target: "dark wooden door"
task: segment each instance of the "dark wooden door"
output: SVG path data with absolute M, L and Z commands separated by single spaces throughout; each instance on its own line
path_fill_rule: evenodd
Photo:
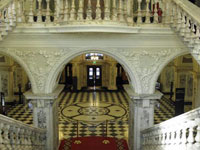
M 101 66 L 87 66 L 87 80 L 88 86 L 101 86 L 102 84 L 102 75 Z

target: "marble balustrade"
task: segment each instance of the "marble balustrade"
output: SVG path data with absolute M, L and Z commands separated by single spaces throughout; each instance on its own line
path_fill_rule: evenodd
M 2 115 L 0 115 L 0 149 L 3 150 L 13 149 L 14 150 L 38 150 L 45 150 L 46 138 L 46 130 L 37 128 L 31 126 L 7 117 Z
M 135 23 L 137 24 L 146 23 L 160 23 L 159 18 L 158 8 L 163 5 L 159 4 L 158 0 L 146 0 L 145 3 L 140 0 L 136 0 L 134 3 L 133 0 L 74 0 L 30 0 L 26 1 L 22 0 L 12 0 L 15 4 L 16 9 L 17 21 L 19 23 L 45 23 L 68 24 L 91 24 L 91 23 L 95 24 L 99 24 L 99 22 L 110 24 L 116 24 L 131 25 Z M 135 5 L 136 10 L 133 9 Z
M 164 18 L 163 23 L 166 24 L 170 24 L 170 25 L 179 35 L 188 46 L 189 48 L 193 49 L 193 54 L 199 54 L 199 49 L 196 49 L 194 48 L 195 46 L 200 44 L 200 20 L 199 16 L 200 12 L 200 8 L 199 8 L 188 1 L 186 0 L 174 0 L 169 4 L 165 3 L 166 9 L 165 13 L 166 12 L 163 17 Z
M 169 150 L 167 149 L 174 150 L 179 150 L 177 149 L 186 150 L 199 150 L 200 148 L 200 108 L 199 108 L 189 112 L 173 118 L 166 121 L 148 129 L 142 131 L 142 150 Z

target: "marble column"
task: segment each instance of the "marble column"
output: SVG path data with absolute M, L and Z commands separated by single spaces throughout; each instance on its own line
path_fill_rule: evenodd
M 46 150 L 54 150 L 58 148 L 59 141 L 58 128 L 58 104 L 57 100 L 56 100 L 58 96 L 61 92 L 63 90 L 64 86 L 58 86 L 56 90 L 52 93 L 48 94 L 34 94 L 30 91 L 29 91 L 24 94 L 27 99 L 31 100 L 31 101 L 33 105 L 33 122 L 35 127 L 46 129 L 47 133 L 46 134 Z
M 194 104 L 195 106 L 193 107 L 197 108 L 200 107 L 200 98 L 199 100 L 200 94 L 200 89 L 199 91 L 200 87 L 200 73 L 198 73 L 197 76 L 197 82 L 196 80 L 197 84 L 196 89 L 195 100 Z
M 129 146 L 131 150 L 141 150 L 141 145 L 142 141 L 141 135 L 141 131 L 148 128 L 153 126 L 154 124 L 154 107 L 157 102 L 157 99 L 159 99 L 162 97 L 162 93 L 161 93 L 158 91 L 157 91 L 153 94 L 137 94 L 129 87 L 131 86 L 124 86 L 125 89 L 131 99 L 129 106 Z

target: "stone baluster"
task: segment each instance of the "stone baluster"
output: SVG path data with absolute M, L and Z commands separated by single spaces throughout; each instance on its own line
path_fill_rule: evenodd
M 29 23 L 33 23 L 34 22 L 33 17 L 33 0 L 29 0 L 30 3 L 29 8 L 29 14 L 28 21 Z M 23 12 L 22 11 L 22 13 L 23 13 Z
M 175 11 L 175 6 L 177 5 L 171 5 L 171 6 L 170 10 L 171 8 L 170 13 L 170 24 L 174 25 L 173 24 L 175 19 L 176 12 Z
M 50 16 L 50 0 L 46 0 L 47 7 L 46 12 L 46 18 L 45 22 L 49 23 L 50 21 L 51 23 Z
M 4 137 L 3 130 L 3 123 L 0 122 L 0 149 L 4 149 L 4 145 L 2 144 L 3 142 Z
M 15 140 L 16 148 L 17 150 L 20 149 L 20 128 L 19 127 L 15 127 L 15 136 L 16 134 L 15 138 L 16 136 Z
M 180 35 L 183 36 L 185 35 L 186 26 L 186 22 L 185 13 L 186 12 L 182 11 L 182 19 L 181 24 Z
M 166 133 L 166 145 L 168 146 L 170 143 L 170 139 L 171 133 L 172 132 L 168 131 Z
M 91 21 L 92 19 L 92 11 L 91 4 L 91 0 L 88 0 L 87 9 L 86 14 L 87 12 L 87 16 L 86 20 Z
M 159 138 L 158 145 L 161 146 L 162 145 L 163 135 L 160 129 L 159 131 Z
M 9 129 L 9 135 L 10 143 L 9 144 L 12 149 L 15 149 L 15 143 L 16 145 L 15 140 L 15 134 L 14 127 L 11 125 Z
M 138 4 L 137 17 L 137 22 L 138 24 L 142 23 L 142 17 L 141 6 L 142 0 L 137 0 Z
M 70 16 L 69 20 L 71 21 L 75 21 L 76 13 L 75 4 L 75 0 L 72 0 L 71 8 L 70 12 Z
M 149 24 L 147 23 L 150 23 L 150 15 L 151 17 L 150 12 L 149 6 L 150 4 L 150 0 L 146 0 L 146 13 L 145 18 L 146 16 L 145 23 Z
M 15 27 L 16 23 L 16 2 L 12 2 L 11 6 L 12 5 L 11 9 L 12 7 L 12 21 L 14 22 L 12 22 Z
M 17 12 L 17 21 L 18 23 L 22 23 L 25 22 L 25 16 L 23 12 L 23 1 L 17 1 L 17 7 L 16 5 L 17 9 L 16 8 Z
M 20 128 L 20 149 L 24 149 L 25 141 L 25 130 L 22 128 Z
M 177 9 L 177 5 L 173 5 L 173 12 L 174 16 L 173 17 L 172 15 L 173 19 L 171 22 L 173 28 L 176 28 L 177 24 L 178 14 Z
M 190 20 L 190 29 L 189 42 L 189 47 L 192 47 L 195 41 L 195 25 L 193 20 Z
M 96 20 L 101 20 L 101 11 L 100 0 L 97 0 L 96 7 Z
M 143 134 L 142 137 L 143 137 L 142 146 L 144 149 L 145 145 L 147 145 L 147 134 Z
M 69 19 L 69 4 L 68 0 L 65 1 L 64 15 L 64 21 L 68 21 Z M 78 2 L 80 3 L 81 0 Z M 79 9 L 80 9 L 80 8 L 79 7 Z
M 159 21 L 158 20 L 158 10 L 157 6 L 158 8 L 158 4 L 157 0 L 154 0 L 154 21 L 153 21 L 156 25 Z
M 11 29 L 13 25 L 13 21 L 12 10 L 12 5 L 9 5 L 7 11 L 7 16 L 9 28 Z
M 5 146 L 7 149 L 11 149 L 10 144 L 9 137 L 9 133 L 10 125 L 6 124 L 4 124 L 4 142 Z
M 59 18 L 59 11 L 58 4 L 57 0 L 54 0 L 54 23 L 57 23 Z
M 176 128 L 177 130 L 176 131 L 176 138 L 174 139 L 175 141 L 176 146 L 175 149 L 177 146 L 178 148 L 181 142 L 181 130 L 180 129 L 177 129 L 178 127 Z
M 163 18 L 162 21 L 164 24 L 169 24 L 170 22 L 170 15 L 171 11 L 170 13 L 171 8 L 170 10 L 172 4 L 173 5 L 177 5 L 175 3 L 167 1 L 164 1 L 162 18 Z
M 191 33 L 190 28 L 190 20 L 192 20 L 188 17 L 186 17 L 185 31 L 184 37 L 184 41 L 189 41 L 190 39 L 190 31 Z
M 196 34 L 195 43 L 198 44 L 200 43 L 200 38 L 199 40 L 200 36 L 200 24 L 199 26 L 196 22 Z
M 119 0 L 118 13 L 118 19 L 121 23 L 122 22 L 124 21 L 123 10 L 123 0 Z
M 79 0 L 78 3 L 79 7 L 78 8 L 77 20 L 80 21 L 81 21 L 85 18 L 83 18 L 83 13 L 84 11 L 83 10 L 84 0 Z
M 110 19 L 110 11 L 109 2 L 111 1 L 107 0 L 104 0 L 104 8 L 105 6 L 104 11 L 104 20 L 105 20 L 109 21 Z
M 187 140 L 187 127 L 185 126 L 183 126 L 182 131 L 181 142 L 181 146 L 183 149 L 184 150 L 186 146 Z
M 115 21 L 117 20 L 117 13 L 116 4 L 116 0 L 112 0 L 112 20 Z
M 29 149 L 32 149 L 33 148 L 33 144 L 32 141 L 34 141 L 34 134 L 32 133 L 35 133 L 31 130 L 29 130 L 28 135 L 29 135 L 28 138 Z
M 162 137 L 161 145 L 165 145 L 166 141 L 165 142 L 166 135 L 164 131 L 163 130 Z
M 37 0 L 38 4 L 38 8 L 37 17 L 37 21 L 38 23 L 42 22 L 42 7 L 41 6 L 42 0 Z
M 189 126 L 188 132 L 187 143 L 187 147 L 191 147 L 190 149 L 192 149 L 192 144 L 193 146 L 194 140 L 194 121 L 192 120 L 191 119 L 188 123 L 188 128 Z
M 180 31 L 181 27 L 182 19 L 181 14 L 181 10 L 179 6 L 177 4 L 177 22 L 175 27 L 177 31 Z
M 200 148 L 200 118 L 196 118 L 195 121 L 197 125 L 196 131 L 195 142 L 196 140 L 195 145 L 195 150 L 199 150 Z
M 11 30 L 9 16 L 9 8 L 7 7 L 4 12 L 5 13 L 5 17 L 4 21 L 6 26 L 6 31 L 7 31 Z
M 125 21 L 127 21 L 127 16 L 128 18 L 127 12 L 128 14 L 127 7 L 127 0 L 124 0 L 123 11 L 123 13 Z

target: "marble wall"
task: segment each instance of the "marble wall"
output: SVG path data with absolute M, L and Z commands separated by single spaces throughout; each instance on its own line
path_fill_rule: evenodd
M 185 111 L 188 111 L 196 107 L 195 105 L 200 99 L 196 96 L 198 92 L 197 90 L 198 88 L 198 77 L 197 77 L 199 73 L 199 66 L 198 64 L 191 55 L 187 54 L 176 58 L 165 67 L 161 73 L 159 80 L 159 81 L 161 84 L 162 88 L 162 92 L 167 93 L 171 92 L 170 91 L 170 83 L 173 82 L 173 92 L 175 93 L 175 89 L 178 88 L 185 88 L 185 102 L 189 102 L 193 104 L 191 105 L 186 105 Z M 173 96 L 173 100 L 175 100 L 175 95 Z
M 16 100 L 18 100 L 19 97 L 14 93 L 17 93 L 19 90 L 18 85 L 21 84 L 22 90 L 22 92 L 26 91 L 26 87 L 28 80 L 28 78 L 26 74 L 22 68 L 15 62 L 14 61 L 14 60 L 9 57 L 5 56 L 0 56 L 0 91 L 4 93 L 6 102 L 12 102 Z

